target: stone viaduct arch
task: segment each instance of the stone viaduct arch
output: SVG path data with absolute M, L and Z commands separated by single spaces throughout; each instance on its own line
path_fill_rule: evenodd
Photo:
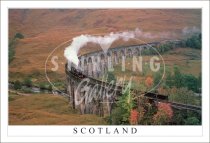
M 73 105 L 73 108 L 80 110 L 81 114 L 96 114 L 100 116 L 104 116 L 106 114 L 110 114 L 114 105 L 114 102 L 118 96 L 122 95 L 122 89 L 124 88 L 117 85 L 110 86 L 109 83 L 106 83 L 99 80 L 95 79 L 101 76 L 106 72 L 109 67 L 119 63 L 122 58 L 137 56 L 141 55 L 141 51 L 145 49 L 149 45 L 145 44 L 140 44 L 142 45 L 137 45 L 124 47 L 120 47 L 109 49 L 106 54 L 102 51 L 86 54 L 79 57 L 79 65 L 78 70 L 73 67 L 68 66 L 71 63 L 66 64 L 67 85 L 67 89 L 69 97 L 70 104 Z M 153 43 L 152 44 L 157 47 L 158 43 Z M 80 83 L 84 80 L 84 84 Z M 89 102 L 88 98 L 92 98 Z M 92 95 L 94 97 L 89 97 Z M 115 96 L 109 96 L 114 95 Z

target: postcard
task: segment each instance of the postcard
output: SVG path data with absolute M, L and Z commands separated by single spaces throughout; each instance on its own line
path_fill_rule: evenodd
M 23 6 L 19 2 L 9 1 L 3 1 L 1 7 L 1 68 L 2 72 L 1 79 L 1 123 L 2 141 L 7 142 L 25 141 L 30 142 L 34 141 L 67 142 L 79 142 L 83 141 L 94 142 L 104 141 L 125 142 L 187 141 L 206 141 L 210 138 L 206 127 L 209 123 L 209 14 L 208 2 L 182 2 L 178 1 L 175 5 L 161 1 L 152 2 L 123 2 L 115 1 L 112 6 L 107 2 L 85 1 L 86 6 L 81 6 L 82 1 L 74 2 L 60 2 L 56 1 L 48 2 L 24 2 Z

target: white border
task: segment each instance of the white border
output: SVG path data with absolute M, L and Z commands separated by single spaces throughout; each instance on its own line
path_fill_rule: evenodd
M 55 1 L 51 2 L 47 1 L 41 1 L 37 2 L 33 1 L 2 1 L 1 4 L 1 59 L 2 62 L 1 65 L 1 141 L 6 142 L 39 142 L 37 141 L 46 142 L 92 142 L 104 141 L 119 142 L 167 142 L 171 141 L 176 142 L 180 141 L 183 142 L 204 142 L 209 141 L 209 80 L 203 80 L 203 86 L 202 103 L 203 107 L 202 120 L 203 118 L 202 126 L 138 126 L 140 133 L 136 136 L 131 138 L 127 137 L 126 138 L 121 136 L 108 138 L 104 136 L 98 137 L 77 137 L 72 137 L 70 132 L 73 126 L 8 126 L 8 63 L 8 57 L 6 53 L 8 53 L 8 8 L 202 8 L 202 30 L 203 37 L 202 60 L 202 75 L 205 79 L 209 79 L 209 6 L 209 1 L 173 1 L 169 2 L 165 1 L 146 1 L 142 2 L 138 1 L 92 1 L 61 1 Z M 112 128 L 116 126 L 111 126 Z

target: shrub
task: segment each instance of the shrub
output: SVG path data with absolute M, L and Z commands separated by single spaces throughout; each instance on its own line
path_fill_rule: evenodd
M 39 85 L 40 89 L 45 89 L 46 88 L 46 84 L 44 83 L 40 83 Z
M 51 91 L 52 90 L 52 86 L 53 85 L 49 84 L 48 89 L 49 90 Z
M 21 90 L 25 93 L 33 93 L 33 91 L 29 88 L 25 88 Z
M 9 48 L 9 63 L 12 63 L 10 62 L 14 59 L 15 53 L 15 52 L 14 48 L 10 47 Z
M 169 122 L 167 117 L 166 113 L 162 111 L 158 111 L 154 116 L 153 119 L 154 123 L 152 124 L 157 125 L 164 125 L 168 123 Z
M 175 102 L 177 102 L 185 104 L 190 104 L 197 105 L 198 103 L 196 97 L 195 97 L 193 92 L 189 90 L 185 87 L 181 88 L 175 88 L 175 87 L 169 90 L 169 100 Z
M 156 106 L 153 105 L 155 104 L 150 104 L 148 98 L 147 98 L 143 96 L 139 96 L 138 99 L 138 110 L 139 114 L 138 119 L 138 124 L 147 125 L 151 125 L 153 123 L 152 118 L 154 114 L 154 112 L 155 114 L 157 110 Z
M 173 121 L 171 121 L 177 125 L 201 125 L 201 113 L 196 112 L 192 111 L 187 110 L 189 111 L 184 110 L 186 111 L 180 110 L 174 110 L 174 112 Z
M 147 76 L 145 80 L 145 84 L 148 88 L 152 86 L 153 84 L 153 78 L 151 76 Z
M 172 123 L 178 125 L 184 125 L 185 123 L 185 116 L 186 116 L 185 112 L 182 111 L 184 110 L 174 110 L 174 114 L 172 118 Z
M 18 80 L 17 79 L 14 83 L 14 89 L 16 90 L 21 89 L 21 85 L 22 86 L 20 81 Z
M 200 121 L 195 117 L 190 117 L 186 119 L 185 124 L 188 125 L 200 125 Z
M 160 45 L 157 49 L 160 54 L 168 51 L 172 49 L 173 47 L 173 43 L 167 43 Z
M 198 79 L 194 76 L 190 74 L 185 74 L 183 75 L 184 87 L 186 87 L 190 90 L 195 91 L 193 92 L 198 92 L 198 86 L 199 82 L 198 84 Z
M 15 39 L 13 38 L 9 43 L 9 63 L 12 63 L 10 62 L 14 59 L 15 53 Z
M 186 46 L 189 47 L 197 49 L 201 49 L 202 45 L 201 38 L 201 34 L 196 34 L 198 35 L 193 35 L 189 38 L 186 40 Z
M 161 73 L 163 72 L 156 72 L 153 77 L 154 77 L 154 85 L 157 85 L 160 81 L 162 77 Z
M 121 109 L 118 107 L 117 107 L 112 111 L 111 118 L 111 124 L 116 125 L 126 124 L 123 122 L 123 116 L 121 115 L 123 115 L 125 111 Z M 125 123 L 128 124 L 128 123 L 129 122 Z
M 182 74 L 177 66 L 175 66 L 174 69 L 174 74 L 173 76 L 169 74 L 170 75 L 167 75 L 166 81 L 166 85 L 169 87 L 173 87 L 173 86 L 178 88 L 185 87 L 189 90 L 191 90 L 195 92 L 199 92 L 199 88 L 201 88 L 201 73 L 198 78 L 197 78 L 191 74 Z
M 9 45 L 9 56 L 8 54 L 9 58 L 9 63 L 12 63 L 10 62 L 14 59 L 15 53 L 15 48 L 16 40 L 17 38 L 22 39 L 24 38 L 23 34 L 19 33 L 16 33 L 14 37 L 10 40 Z
M 183 77 L 178 67 L 176 65 L 174 68 L 174 78 L 173 76 L 174 80 L 174 85 L 179 88 L 182 87 L 183 87 L 184 81 L 183 82 Z
M 136 109 L 132 109 L 130 113 L 130 124 L 133 125 L 137 125 L 138 123 L 139 113 Z
M 39 83 L 39 88 L 41 89 L 45 89 L 52 90 L 52 85 L 47 83 L 41 82 L 43 83 Z
M 15 38 L 23 39 L 24 37 L 25 36 L 21 33 L 16 33 L 14 37 Z
M 174 85 L 174 82 L 173 77 L 170 71 L 166 71 L 166 74 L 165 85 L 170 88 Z
M 173 111 L 170 104 L 168 103 L 159 103 L 158 106 L 158 111 L 162 111 L 166 113 L 169 119 L 171 119 L 173 115 Z
M 135 105 L 134 101 L 133 100 L 132 96 L 129 90 L 127 90 L 123 95 L 119 97 L 119 99 L 116 104 L 116 106 L 112 112 L 111 116 L 111 120 L 112 124 L 118 125 L 123 124 L 129 124 L 130 117 L 130 113 L 133 108 Z
M 24 79 L 24 84 L 27 86 L 31 87 L 32 86 L 32 82 L 31 78 L 28 77 Z
M 158 105 L 158 109 L 157 113 L 153 116 L 154 124 L 159 125 L 168 124 L 171 120 L 173 115 L 173 111 L 170 104 L 164 103 L 159 103 Z

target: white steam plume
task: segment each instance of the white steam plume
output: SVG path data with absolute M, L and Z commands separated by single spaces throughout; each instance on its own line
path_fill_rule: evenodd
M 163 33 L 155 34 L 155 35 L 148 32 L 144 32 L 138 28 L 137 27 L 134 31 L 130 31 L 114 33 L 112 32 L 109 34 L 102 36 L 83 35 L 78 36 L 74 38 L 73 39 L 72 43 L 65 49 L 64 54 L 67 60 L 72 62 L 76 65 L 78 66 L 79 60 L 77 55 L 79 50 L 89 42 L 93 42 L 94 43 L 99 44 L 105 53 L 107 52 L 108 48 L 110 48 L 111 44 L 115 41 L 119 39 L 123 39 L 124 41 L 128 41 L 129 39 L 136 38 L 149 38 L 147 39 L 161 38 L 168 37 L 168 33 Z
M 194 34 L 195 33 L 199 33 L 202 31 L 200 29 L 194 26 L 192 27 L 185 27 L 182 29 L 182 33 L 185 35 Z
M 68 60 L 72 62 L 76 65 L 78 66 L 79 60 L 77 55 L 79 50 L 89 42 L 92 42 L 100 45 L 104 52 L 106 53 L 108 49 L 115 40 L 122 39 L 125 41 L 127 41 L 132 38 L 135 38 L 136 31 L 138 30 L 137 28 L 135 31 L 131 31 L 115 33 L 111 33 L 107 35 L 101 36 L 82 35 L 75 37 L 72 42 L 71 45 L 66 48 L 64 52 L 64 55 L 67 59 Z

